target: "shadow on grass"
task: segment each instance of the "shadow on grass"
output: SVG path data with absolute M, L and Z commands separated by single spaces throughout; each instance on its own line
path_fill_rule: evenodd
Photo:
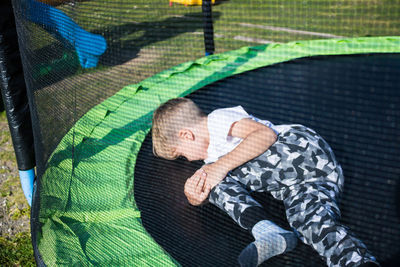
M 107 41 L 108 46 L 107 50 L 102 56 L 100 60 L 100 64 L 110 66 L 122 64 L 136 57 L 141 48 L 143 48 L 155 43 L 169 39 L 188 32 L 193 32 L 203 28 L 203 16 L 201 12 L 196 13 L 190 13 L 177 17 L 170 17 L 164 20 L 138 23 L 132 23 L 105 28 L 97 32 L 99 34 L 103 34 Z M 213 12 L 213 19 L 218 19 L 220 16 L 220 12 Z M 188 44 L 180 43 L 183 48 Z M 177 49 L 172 44 L 170 49 Z

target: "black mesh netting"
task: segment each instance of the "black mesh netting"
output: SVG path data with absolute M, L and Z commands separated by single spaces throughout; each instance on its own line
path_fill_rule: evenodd
M 399 167 L 400 69 L 400 1 L 326 1 L 316 0 L 306 1 L 216 0 L 211 6 L 212 11 L 201 7 L 201 1 L 189 0 L 121 0 L 117 1 L 95 0 L 77 1 L 47 0 L 13 1 L 25 79 L 31 100 L 38 177 L 32 212 L 32 234 L 38 265 L 52 265 L 198 266 L 235 266 L 241 250 L 252 241 L 252 235 L 235 224 L 226 214 L 209 204 L 199 207 L 190 206 L 183 193 L 183 182 L 202 164 L 183 161 L 165 161 L 152 155 L 150 132 L 152 111 L 160 104 L 173 97 L 189 95 L 207 113 L 216 108 L 242 105 L 249 113 L 277 124 L 300 123 L 317 130 L 332 147 L 343 168 L 346 179 L 340 206 L 342 217 L 340 221 L 354 232 L 383 266 L 395 266 L 400 252 L 400 171 Z M 324 266 L 324 260 L 310 247 L 300 243 L 294 250 L 268 260 L 264 266 Z M 289 229 L 283 204 L 267 193 L 253 195 L 281 227 Z M 214 54 L 204 58 L 205 42 Z

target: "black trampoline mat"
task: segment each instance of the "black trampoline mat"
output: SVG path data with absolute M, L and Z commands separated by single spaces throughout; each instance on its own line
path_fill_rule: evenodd
M 342 215 L 341 222 L 349 227 L 366 245 L 383 266 L 397 266 L 396 261 L 400 256 L 400 115 L 400 54 L 375 54 L 374 55 L 328 56 L 305 58 L 258 69 L 224 79 L 199 90 L 189 96 L 207 113 L 217 108 L 242 105 L 248 113 L 276 124 L 299 123 L 314 129 L 328 141 L 342 166 L 345 174 L 345 188 L 340 204 Z M 140 210 L 144 227 L 159 244 L 174 258 L 184 266 L 236 266 L 239 253 L 249 243 L 253 241 L 250 233 L 240 228 L 223 212 L 209 204 L 199 207 L 193 207 L 186 200 L 183 191 L 185 181 L 202 163 L 179 160 L 169 161 L 153 157 L 150 134 L 148 135 L 138 156 L 135 169 L 135 199 Z M 268 260 L 263 266 L 325 266 L 324 262 L 312 248 L 300 242 L 295 250 Z M 283 227 L 288 228 L 282 203 L 267 193 L 256 193 L 255 197 L 273 217 L 275 222 Z

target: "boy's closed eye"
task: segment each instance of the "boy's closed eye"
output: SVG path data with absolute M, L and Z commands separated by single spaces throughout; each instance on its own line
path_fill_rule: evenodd
M 173 152 L 173 157 L 178 160 L 185 160 L 186 158 L 175 149 Z
M 180 160 L 188 161 L 187 156 L 186 158 L 183 154 L 175 152 L 174 155 L 175 159 Z
M 180 155 L 176 158 L 179 160 L 183 160 L 188 161 L 188 160 L 185 156 L 181 155 Z

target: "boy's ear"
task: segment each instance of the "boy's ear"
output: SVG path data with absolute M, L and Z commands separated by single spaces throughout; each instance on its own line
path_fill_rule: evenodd
M 188 140 L 193 141 L 195 137 L 193 132 L 191 130 L 187 129 L 182 129 L 178 131 L 178 138 L 182 140 Z

